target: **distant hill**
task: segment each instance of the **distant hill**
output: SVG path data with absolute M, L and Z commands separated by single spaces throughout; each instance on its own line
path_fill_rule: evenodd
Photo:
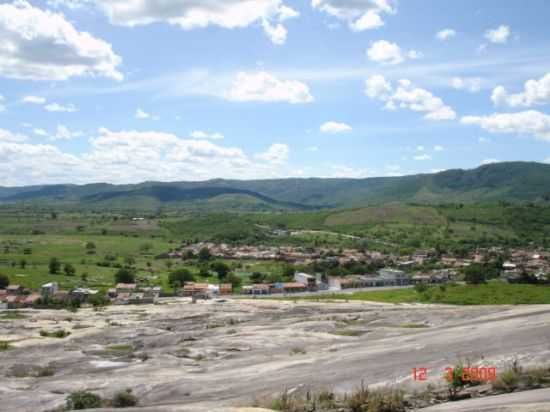
M 91 184 L 87 185 L 52 185 L 6 188 L 0 187 L 0 204 L 27 204 L 69 206 L 88 208 L 115 208 L 148 209 L 159 207 L 251 210 L 276 210 L 355 207 L 392 202 L 408 202 L 421 204 L 495 202 L 499 201 L 520 202 L 550 202 L 550 165 L 531 162 L 509 162 L 486 165 L 472 170 L 449 170 L 438 173 L 393 177 L 368 178 L 364 179 L 327 178 L 251 180 L 247 181 L 218 179 L 200 182 L 148 182 L 132 185 Z

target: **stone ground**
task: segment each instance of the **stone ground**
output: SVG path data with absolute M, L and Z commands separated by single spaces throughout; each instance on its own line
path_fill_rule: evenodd
M 465 307 L 411 304 L 394 305 L 358 302 L 343 303 L 291 302 L 260 300 L 234 300 L 191 303 L 185 299 L 172 299 L 156 305 L 134 306 L 112 306 L 100 311 L 82 309 L 77 312 L 24 310 L 25 318 L 14 320 L 0 319 L 0 340 L 11 341 L 12 349 L 0 353 L 0 411 L 47 411 L 63 405 L 67 394 L 77 390 L 89 390 L 108 398 L 121 389 L 132 388 L 139 399 L 142 411 L 211 411 L 221 408 L 252 405 L 254 401 L 301 385 L 348 392 L 362 382 L 375 385 L 401 384 L 420 391 L 428 382 L 412 382 L 411 368 L 428 367 L 428 378 L 432 384 L 444 384 L 440 376 L 460 358 L 495 367 L 500 371 L 515 357 L 523 365 L 540 365 L 550 360 L 550 305 Z M 62 339 L 40 337 L 40 330 L 52 331 L 58 329 L 68 330 L 72 335 Z M 23 377 L 35 368 L 50 366 L 56 373 L 48 377 Z M 550 405 L 550 392 L 546 398 L 532 401 L 525 395 L 525 403 Z M 469 409 L 431 409 L 435 411 L 460 411 Z M 520 399 L 514 411 L 522 411 Z

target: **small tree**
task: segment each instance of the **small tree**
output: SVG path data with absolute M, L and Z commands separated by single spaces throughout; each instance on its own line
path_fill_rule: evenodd
M 130 268 L 121 268 L 115 273 L 115 277 L 116 283 L 135 283 L 135 275 L 134 271 L 129 269 Z
M 117 392 L 112 401 L 112 406 L 116 408 L 124 408 L 136 406 L 138 403 L 137 397 L 133 394 L 131 389 L 126 389 L 128 390 Z
M 185 269 L 179 269 L 175 271 L 174 271 L 169 274 L 169 283 L 174 289 L 178 287 L 180 287 L 186 282 L 191 282 L 195 280 L 193 275 L 189 270 Z
M 213 263 L 212 262 L 211 269 L 217 273 L 219 279 L 221 280 L 225 279 L 230 271 L 230 269 L 228 265 L 223 262 L 219 261 L 217 261 Z
M 485 272 L 482 266 L 477 264 L 473 264 L 465 269 L 465 276 L 464 278 L 467 284 L 481 284 L 486 283 L 486 279 Z
M 60 262 L 57 258 L 53 257 L 50 259 L 49 266 L 49 270 L 50 274 L 58 274 L 61 267 L 61 263 Z
M 76 270 L 74 266 L 72 264 L 68 263 L 64 265 L 64 271 L 67 276 L 74 276 L 76 272 Z
M 66 399 L 66 406 L 68 410 L 78 410 L 98 408 L 102 406 L 101 398 L 97 395 L 90 392 L 81 391 L 71 393 Z
M 210 260 L 212 256 L 208 248 L 204 247 L 199 251 L 198 256 L 198 260 L 201 262 L 205 262 Z
M 25 269 L 25 268 L 27 264 L 26 260 L 24 258 L 22 259 L 21 259 L 19 263 L 21 268 L 21 269 Z
M 166 260 L 165 263 L 165 265 L 167 269 L 171 269 L 173 265 L 173 262 L 170 260 Z
M 242 280 L 240 277 L 233 273 L 229 273 L 229 274 L 226 279 L 226 282 L 232 284 L 233 288 L 236 288 L 240 286 L 242 282 Z
M 0 273 L 0 289 L 6 289 L 9 284 L 9 278 L 4 274 Z

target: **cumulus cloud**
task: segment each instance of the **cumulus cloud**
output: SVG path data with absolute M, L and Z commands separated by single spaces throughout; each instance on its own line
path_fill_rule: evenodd
M 231 88 L 225 92 L 224 98 L 230 101 L 243 102 L 257 101 L 258 102 L 285 102 L 293 104 L 308 103 L 315 101 L 307 85 L 301 82 L 293 80 L 281 80 L 266 72 L 251 73 L 239 72 Z
M 532 79 L 525 82 L 524 89 L 522 92 L 515 94 L 509 94 L 503 86 L 499 86 L 494 89 L 492 94 L 491 99 L 495 105 L 505 105 L 513 108 L 518 107 L 530 107 L 538 105 L 550 104 L 550 73 L 548 73 L 539 80 L 534 80 Z
M 485 165 L 497 163 L 500 161 L 498 159 L 490 158 L 482 160 L 480 164 L 483 165 Z
M 78 108 L 72 104 L 70 104 L 64 105 L 53 102 L 44 106 L 44 110 L 51 112 L 65 112 L 70 113 L 78 111 Z
M 336 122 L 332 121 L 328 121 L 330 122 L 326 122 L 320 126 L 320 131 L 323 133 L 331 134 L 335 134 L 344 133 L 352 131 L 352 127 L 345 123 Z
M 135 118 L 140 119 L 147 119 L 151 118 L 151 115 L 148 113 L 139 108 L 136 110 L 135 117 Z
M 472 78 L 454 77 L 450 80 L 450 84 L 454 89 L 461 90 L 466 90 L 472 93 L 478 93 L 481 89 L 482 79 L 477 77 Z
M 392 91 L 392 86 L 390 82 L 385 79 L 382 75 L 374 75 L 366 80 L 366 85 L 365 92 L 368 96 L 372 98 L 376 98 L 387 99 Z
M 112 24 L 132 27 L 162 22 L 180 27 L 185 30 L 203 28 L 213 25 L 228 29 L 243 28 L 259 23 L 274 44 L 284 44 L 288 32 L 282 23 L 291 18 L 297 17 L 299 13 L 284 4 L 282 0 L 218 0 L 200 1 L 178 0 L 165 1 L 149 0 L 95 0 L 96 4 L 108 17 Z
M 0 128 L 0 143 L 9 142 L 22 142 L 26 140 L 27 140 L 27 138 L 24 134 L 13 133 L 7 130 L 3 129 Z
M 511 33 L 510 27 L 505 25 L 500 25 L 498 28 L 494 29 L 487 30 L 484 37 L 492 43 L 503 44 L 507 43 L 509 37 Z
M 393 0 L 365 0 L 361 1 L 353 0 L 311 0 L 312 7 L 326 13 L 331 16 L 347 22 L 350 29 L 354 31 L 361 31 L 375 29 L 383 26 L 384 22 L 382 16 L 384 14 L 396 14 L 396 8 Z
M 425 153 L 424 154 L 420 154 L 413 157 L 414 160 L 419 161 L 425 161 L 432 160 L 431 156 Z
M 378 63 L 389 64 L 397 64 L 401 63 L 407 59 L 417 59 L 422 57 L 422 53 L 412 50 L 404 53 L 396 43 L 392 43 L 385 40 L 380 40 L 372 43 L 370 47 L 367 51 L 367 55 L 370 60 Z
M 72 77 L 85 75 L 106 77 L 122 81 L 123 75 L 117 69 L 123 60 L 114 53 L 110 44 L 85 32 L 79 32 L 63 15 L 40 9 L 23 0 L 19 0 L 12 3 L 0 4 L 0 72 L 0 76 L 18 79 L 47 80 L 66 80 Z
M 275 143 L 270 146 L 265 152 L 257 154 L 256 158 L 272 164 L 281 164 L 285 163 L 288 159 L 289 153 L 289 149 L 288 145 L 279 143 Z
M 478 125 L 488 132 L 495 133 L 511 134 L 532 135 L 540 139 L 550 141 L 550 116 L 540 112 L 531 110 L 515 113 L 497 113 L 487 116 L 465 116 L 461 118 L 461 123 L 467 125 Z
M 197 130 L 192 132 L 191 131 L 190 136 L 194 139 L 205 139 L 220 140 L 224 138 L 223 134 L 219 133 L 211 133 L 199 130 Z
M 288 146 L 277 143 L 255 156 L 256 160 L 250 158 L 242 149 L 235 147 L 225 147 L 203 139 L 193 139 L 181 138 L 173 134 L 154 131 L 112 131 L 102 127 L 89 141 L 90 145 L 88 149 L 77 155 L 66 153 L 54 145 L 32 144 L 25 142 L 26 137 L 0 129 L 0 185 L 18 185 L 66 182 L 83 183 L 102 181 L 114 183 L 134 183 L 152 179 L 164 181 L 189 180 L 202 180 L 222 176 L 228 178 L 256 178 L 269 176 L 278 177 L 287 175 L 286 169 L 289 150 Z M 70 134 L 80 133 L 68 130 Z M 66 132 L 60 130 L 60 136 Z
M 79 137 L 80 137 L 84 134 L 80 131 L 71 131 L 67 126 L 63 125 L 58 125 L 55 133 L 51 137 L 52 140 L 70 140 Z
M 446 28 L 448 29 L 444 29 L 436 33 L 436 39 L 444 41 L 455 36 L 456 35 L 456 31 L 452 29 Z
M 427 90 L 413 86 L 411 80 L 403 79 L 399 81 L 395 90 L 389 81 L 380 75 L 375 75 L 366 80 L 366 86 L 365 93 L 371 98 L 376 98 L 387 103 L 384 107 L 388 110 L 407 109 L 414 111 L 426 113 L 424 118 L 430 120 L 452 120 L 456 118 L 456 114 L 452 108 L 444 103 L 442 99 L 434 95 Z
M 437 152 L 439 152 L 444 151 L 444 147 L 440 145 L 435 145 L 437 146 L 434 146 L 433 150 Z
M 33 104 L 42 105 L 46 103 L 46 99 L 43 97 L 38 96 L 34 96 L 30 95 L 31 96 L 26 96 L 21 99 L 22 102 L 24 103 Z
M 34 134 L 38 136 L 44 137 L 48 137 L 49 135 L 49 134 L 45 129 L 39 128 L 34 128 L 33 131 Z

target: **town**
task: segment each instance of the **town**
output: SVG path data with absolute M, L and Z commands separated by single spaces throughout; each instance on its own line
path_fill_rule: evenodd
M 475 250 L 466 257 L 460 257 L 438 254 L 436 250 L 417 250 L 412 255 L 403 256 L 373 251 L 354 249 L 308 248 L 300 247 L 236 246 L 206 242 L 187 244 L 158 255 L 155 259 L 172 262 L 205 259 L 212 262 L 211 267 L 221 264 L 229 268 L 224 262 L 270 261 L 286 263 L 291 272 L 270 282 L 261 279 L 266 277 L 256 273 L 250 277 L 248 284 L 244 284 L 237 276 L 232 276 L 233 282 L 210 283 L 184 280 L 175 285 L 174 290 L 164 290 L 159 286 L 151 285 L 146 276 L 135 275 L 131 279 L 141 279 L 145 282 L 121 282 L 106 290 L 79 287 L 69 290 L 61 290 L 57 282 L 49 282 L 41 286 L 40 290 L 31 290 L 16 284 L 10 284 L 4 289 L 0 289 L 0 309 L 35 308 L 47 308 L 68 305 L 78 306 L 89 303 L 138 304 L 153 304 L 162 296 L 179 296 L 205 299 L 235 295 L 260 295 L 333 293 L 344 291 L 384 287 L 408 287 L 416 285 L 432 285 L 467 281 L 476 284 L 476 279 L 465 279 L 465 273 L 473 267 L 486 272 L 489 265 L 493 270 L 493 277 L 508 283 L 550 284 L 550 252 L 544 250 L 518 249 L 505 250 L 499 247 Z

